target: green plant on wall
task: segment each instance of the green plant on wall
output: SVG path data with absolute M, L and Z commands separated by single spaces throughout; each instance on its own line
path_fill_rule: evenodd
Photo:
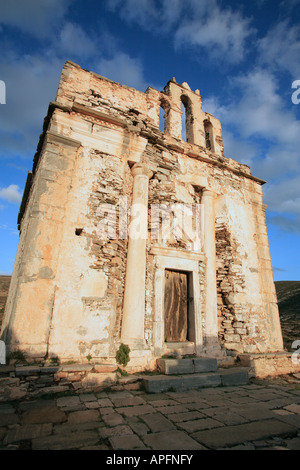
M 129 346 L 122 343 L 119 348 L 116 354 L 116 359 L 117 363 L 123 365 L 125 368 L 128 363 L 130 359 L 129 352 L 130 354 L 130 350 Z

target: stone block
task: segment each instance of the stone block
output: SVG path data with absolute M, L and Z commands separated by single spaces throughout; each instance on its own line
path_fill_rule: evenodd
M 192 359 L 160 359 L 157 361 L 160 369 L 162 373 L 167 375 L 178 374 L 190 374 L 194 372 L 194 367 Z
M 93 365 L 89 364 L 79 364 L 75 363 L 73 364 L 62 364 L 60 367 L 60 371 L 67 372 L 81 372 L 79 371 L 86 372 L 90 371 L 93 369 Z
M 98 373 L 111 373 L 116 371 L 117 370 L 117 366 L 116 365 L 108 364 L 95 364 L 93 368 L 94 371 Z
M 241 444 L 245 442 L 271 438 L 277 436 L 296 436 L 297 432 L 297 428 L 275 419 L 267 419 L 239 425 L 229 426 L 207 430 L 200 431 L 193 434 L 192 437 L 205 446 L 210 449 L 216 449 Z
M 96 387 L 103 386 L 103 387 L 112 385 L 116 380 L 116 374 L 112 373 L 105 374 L 95 373 L 88 373 L 84 378 L 82 381 L 82 386 L 85 387 Z
M 249 382 L 248 368 L 236 368 L 235 367 L 228 369 L 220 370 L 221 381 L 223 386 L 230 386 L 248 384 Z
M 235 343 L 239 343 L 240 341 L 240 336 L 237 334 L 224 334 L 224 338 L 226 342 Z
M 182 422 L 177 424 L 179 428 L 183 429 L 184 430 L 189 433 L 206 429 L 216 428 L 224 426 L 224 424 L 212 418 L 205 417 L 205 418 Z
M 115 407 L 133 406 L 142 405 L 146 404 L 146 403 L 142 398 L 138 396 L 126 397 L 120 398 L 122 397 L 117 398 L 119 397 L 114 398 L 112 395 L 110 398 L 113 403 L 114 403 Z
M 77 396 L 74 396 L 70 397 L 62 397 L 57 399 L 57 406 L 63 409 L 64 410 L 73 411 L 77 411 L 83 409 L 83 406 L 81 402 L 80 403 L 80 398 Z
M 213 358 L 195 358 L 194 360 L 193 358 L 194 367 L 194 371 L 195 373 L 208 372 L 212 372 L 217 371 L 218 367 L 217 359 Z
M 19 418 L 17 414 L 13 413 L 8 413 L 2 412 L 0 409 L 0 428 L 4 426 L 6 426 L 15 424 L 19 422 Z
M 19 386 L 20 383 L 20 379 L 16 378 L 6 377 L 2 377 L 4 378 L 0 378 L 0 386 L 1 388 L 5 386 Z
M 123 417 L 118 413 L 114 412 L 111 412 L 111 413 L 103 415 L 102 418 L 105 424 L 108 426 L 112 427 L 117 426 L 123 424 L 125 424 Z
M 74 432 L 68 435 L 62 435 L 60 434 L 37 438 L 32 440 L 32 450 L 76 450 L 81 447 L 92 445 L 96 444 L 99 440 L 99 433 L 95 430 L 87 430 L 89 431 L 78 432 Z
M 128 407 L 118 408 L 118 412 L 128 417 L 133 416 L 139 416 L 150 413 L 154 412 L 154 410 L 152 406 L 148 405 L 137 405 L 139 406 L 134 406 Z
M 204 450 L 205 448 L 189 436 L 184 432 L 176 430 L 172 431 L 155 433 L 144 436 L 143 441 L 144 439 L 145 444 L 155 450 Z
M 114 450 L 134 450 L 145 449 L 145 446 L 138 436 L 134 435 L 125 435 L 121 436 L 115 436 L 109 439 L 111 445 Z
M 107 427 L 99 428 L 99 432 L 102 438 L 105 439 L 115 436 L 134 435 L 132 430 L 129 426 L 125 425 L 119 425 L 109 428 Z
M 150 376 L 144 379 L 143 378 L 144 387 L 148 393 L 158 393 L 170 391 L 182 391 L 206 387 L 216 387 L 221 385 L 221 376 L 217 373 L 201 373 L 203 374 L 198 374 L 175 376 Z
M 160 412 L 163 414 L 168 416 L 174 414 L 178 413 L 182 413 L 188 411 L 188 410 L 184 405 L 180 404 L 175 404 L 177 405 L 169 406 L 165 406 L 156 408 L 156 411 Z
M 185 422 L 186 421 L 190 421 L 202 418 L 205 416 L 197 411 L 188 411 L 186 412 L 182 412 L 173 414 L 168 417 L 174 422 L 177 423 Z
M 40 372 L 41 368 L 37 366 L 16 366 L 15 372 L 16 374 L 16 376 L 29 376 L 33 374 L 37 374 Z
M 52 424 L 48 423 L 49 424 L 44 424 L 26 425 L 18 427 L 15 427 L 9 430 L 7 435 L 4 440 L 5 445 L 15 442 L 17 442 L 25 440 L 38 438 L 44 436 L 50 435 L 52 431 Z
M 142 420 L 145 422 L 152 432 L 168 431 L 176 429 L 173 423 L 163 416 L 162 414 L 158 413 L 154 413 L 150 414 L 147 414 L 142 416 Z
M 40 407 L 30 409 L 24 412 L 22 416 L 22 424 L 33 424 L 56 423 L 61 423 L 67 420 L 66 414 L 55 405 L 49 405 L 45 404 L 44 406 L 38 406 Z
M 86 410 L 82 411 L 76 411 L 69 414 L 68 421 L 69 424 L 78 424 L 100 420 L 100 416 L 98 411 L 96 410 Z

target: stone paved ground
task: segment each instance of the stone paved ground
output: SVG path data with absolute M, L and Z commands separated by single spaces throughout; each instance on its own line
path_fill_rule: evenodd
M 172 392 L 161 394 L 150 394 L 140 391 L 105 392 L 71 395 L 30 401 L 0 403 L 0 449 L 64 450 L 71 449 L 94 450 L 137 450 L 142 449 L 174 451 L 178 450 L 233 449 L 255 450 L 260 449 L 300 450 L 300 382 L 298 378 L 298 384 L 277 380 L 253 381 L 250 385 L 195 390 L 182 393 Z

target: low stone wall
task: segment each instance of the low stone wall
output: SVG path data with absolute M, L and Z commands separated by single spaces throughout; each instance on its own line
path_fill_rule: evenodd
M 292 355 L 295 353 L 283 352 L 273 352 L 275 353 L 253 354 L 240 354 L 236 357 L 239 361 L 241 366 L 249 367 L 249 377 L 253 377 L 262 378 L 270 376 L 276 376 L 300 372 L 300 359 Z
M 108 388 L 115 391 L 128 390 L 142 390 L 144 375 L 135 375 L 121 376 L 116 365 L 102 364 L 73 364 L 51 365 L 19 365 L 0 365 L 0 402 L 28 399 L 34 399 L 60 393 L 85 393 L 91 391 L 100 391 Z M 237 356 L 236 365 L 249 368 L 249 378 L 260 378 L 283 375 L 300 372 L 300 360 L 298 365 L 292 353 L 282 352 L 263 354 L 241 354 Z
M 81 364 L 53 366 L 44 366 L 29 365 L 24 366 L 12 365 L 6 365 L 0 366 L 0 402 L 24 399 L 31 399 L 64 392 L 81 393 L 91 391 L 99 391 L 109 387 L 112 390 L 137 390 L 141 388 L 141 379 L 137 376 L 126 376 L 122 377 L 118 374 L 116 366 L 105 365 Z

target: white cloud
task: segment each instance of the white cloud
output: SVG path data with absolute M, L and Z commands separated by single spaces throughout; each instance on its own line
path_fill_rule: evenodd
M 0 24 L 18 28 L 24 32 L 36 37 L 43 38 L 54 33 L 64 16 L 71 3 L 73 0 L 11 0 L 7 1 L 2 1 L 0 5 Z
M 19 186 L 14 184 L 12 184 L 5 188 L 0 189 L 0 198 L 12 203 L 16 203 L 16 204 L 20 203 L 21 199 L 22 199 L 22 195 L 19 190 Z
M 80 26 L 67 22 L 63 26 L 59 35 L 53 37 L 53 41 L 44 54 L 35 52 L 31 55 L 18 56 L 13 48 L 7 48 L 0 57 L 1 77 L 6 83 L 6 104 L 0 116 L 0 137 L 1 143 L 0 156 L 4 158 L 33 156 L 38 142 L 39 135 L 42 131 L 43 119 L 47 113 L 49 102 L 54 101 L 62 69 L 66 59 L 74 60 L 80 64 L 89 56 L 89 69 L 123 84 L 128 85 L 143 91 L 149 86 L 144 77 L 142 61 L 118 50 L 117 43 L 110 41 L 108 47 L 102 47 L 97 55 L 97 42 L 92 40 Z M 103 32 L 97 40 L 103 39 Z M 105 45 L 105 41 L 100 42 Z
M 236 127 L 243 138 L 258 137 L 269 140 L 278 144 L 290 146 L 293 148 L 300 146 L 300 121 L 296 119 L 294 107 L 287 108 L 285 100 L 281 96 L 276 78 L 272 73 L 262 69 L 258 68 L 245 75 L 241 75 L 232 81 L 232 85 L 237 97 L 228 107 L 228 111 L 224 115 L 225 123 L 229 122 Z
M 49 102 L 54 100 L 62 68 L 64 62 L 56 57 L 35 55 L 18 57 L 11 53 L 0 57 L 1 75 L 4 79 L 6 84 L 6 104 L 0 116 L 1 152 L 6 158 L 12 155 L 29 153 L 33 155 L 37 144 L 39 135 L 42 131 L 43 119 L 47 112 Z
M 149 86 L 146 82 L 143 75 L 143 67 L 141 62 L 139 59 L 130 57 L 128 54 L 121 52 L 115 54 L 112 58 L 108 59 L 104 58 L 101 59 L 98 66 L 96 72 L 98 71 L 101 75 L 123 84 L 133 87 L 141 91 L 145 91 L 148 86 Z
M 222 10 L 215 5 L 209 12 L 207 16 L 185 20 L 179 27 L 175 34 L 175 46 L 185 46 L 185 45 L 205 48 L 209 50 L 211 57 L 219 58 L 225 56 L 227 62 L 238 62 L 244 59 L 245 51 L 245 47 L 246 41 L 252 33 L 249 20 L 242 17 L 239 13 L 231 11 L 230 9 Z
M 295 7 L 300 4 L 300 0 L 282 0 L 279 5 L 283 10 L 284 12 L 288 11 L 289 12 Z
M 287 20 L 278 23 L 273 28 L 269 30 L 265 37 L 259 40 L 258 47 L 260 54 L 260 62 L 263 64 L 267 64 L 271 69 L 288 71 L 294 79 L 300 79 L 300 64 L 299 60 L 300 54 L 300 26 L 290 26 Z
M 268 182 L 264 187 L 264 199 L 273 216 L 268 216 L 268 222 L 286 231 L 299 232 L 300 228 L 300 122 L 296 117 L 296 108 L 282 97 L 277 78 L 272 71 L 257 67 L 248 73 L 232 79 L 229 86 L 231 95 L 235 98 L 228 104 L 220 103 L 217 98 L 211 97 L 203 102 L 203 109 L 210 112 L 220 119 L 222 124 L 225 156 L 250 165 L 252 174 Z
M 269 206 L 269 209 L 273 211 L 280 212 L 284 214 L 288 213 L 300 216 L 300 186 L 298 176 L 293 178 L 289 178 L 288 183 L 285 180 L 268 185 L 265 189 L 265 198 L 266 202 Z
M 223 136 L 224 152 L 226 157 L 238 161 L 243 164 L 253 167 L 253 163 L 258 155 L 259 154 L 259 150 L 255 144 L 248 141 L 238 138 L 232 133 L 227 129 L 222 131 Z
M 199 48 L 205 48 L 209 53 L 210 58 L 224 58 L 228 62 L 238 62 L 243 59 L 246 51 L 245 45 L 248 38 L 254 32 L 250 20 L 237 11 L 233 11 L 230 7 L 219 7 L 216 0 L 169 0 L 162 0 L 158 2 L 154 0 L 111 0 L 107 6 L 110 10 L 119 12 L 120 16 L 130 23 L 136 23 L 143 28 L 159 34 L 167 35 L 173 42 L 176 48 L 185 46 Z
M 282 231 L 292 233 L 299 234 L 300 232 L 300 217 L 294 217 L 292 218 L 286 215 L 277 215 L 273 216 L 267 214 L 267 225 L 272 225 L 280 228 Z
M 292 175 L 299 174 L 300 168 L 300 160 L 299 151 L 291 145 L 287 148 L 283 145 L 275 145 L 271 147 L 263 158 L 252 159 L 252 170 L 256 176 L 259 176 L 271 183 L 273 179 L 277 180 L 283 177 L 287 178 L 285 181 L 288 186 L 288 180 Z
M 206 96 L 202 101 L 202 107 L 204 112 L 208 112 L 219 119 L 221 119 L 225 117 L 228 113 L 228 109 L 227 108 L 224 104 L 220 104 L 218 97 L 214 96 Z
M 58 50 L 63 53 L 78 57 L 87 57 L 92 55 L 97 52 L 96 44 L 95 40 L 91 39 L 83 29 L 78 25 L 66 21 L 60 33 L 58 45 Z
M 109 0 L 106 6 L 109 10 L 114 11 L 118 11 L 123 19 L 129 22 L 135 22 L 148 29 L 156 24 L 159 20 L 158 8 L 154 0 Z

